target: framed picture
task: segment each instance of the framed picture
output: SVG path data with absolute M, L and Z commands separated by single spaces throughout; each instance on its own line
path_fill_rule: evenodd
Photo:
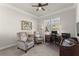
M 32 30 L 32 22 L 26 21 L 22 20 L 24 21 L 21 21 L 21 30 Z

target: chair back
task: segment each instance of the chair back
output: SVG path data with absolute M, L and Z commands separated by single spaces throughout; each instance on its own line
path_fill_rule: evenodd
M 18 33 L 17 34 L 17 35 L 19 39 L 19 40 L 23 41 L 27 41 L 28 36 L 26 32 L 20 32 Z
M 41 36 L 39 32 L 35 32 L 35 37 L 40 37 Z

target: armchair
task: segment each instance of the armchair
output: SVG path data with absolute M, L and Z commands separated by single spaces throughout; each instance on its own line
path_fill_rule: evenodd
M 43 43 L 44 39 L 42 35 L 41 37 L 41 34 L 39 32 L 35 32 L 34 35 L 34 39 L 35 43 Z
M 17 45 L 19 49 L 23 50 L 23 51 L 27 52 L 28 49 L 34 46 L 34 42 L 33 38 L 29 37 L 28 36 L 26 32 L 19 32 L 18 34 L 17 32 L 18 39 L 17 43 L 19 43 Z

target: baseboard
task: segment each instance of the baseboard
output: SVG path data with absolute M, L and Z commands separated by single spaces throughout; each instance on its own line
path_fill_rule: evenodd
M 0 51 L 1 50 L 14 46 L 16 46 L 16 44 L 12 44 L 2 47 L 0 47 Z

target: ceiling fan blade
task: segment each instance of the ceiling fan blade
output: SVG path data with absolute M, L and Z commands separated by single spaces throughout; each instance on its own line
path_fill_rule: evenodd
M 43 4 L 41 5 L 43 6 L 47 6 L 49 4 L 47 3 Z
M 44 11 L 46 10 L 42 7 L 41 9 Z
M 38 7 L 38 5 L 32 5 L 32 7 Z

